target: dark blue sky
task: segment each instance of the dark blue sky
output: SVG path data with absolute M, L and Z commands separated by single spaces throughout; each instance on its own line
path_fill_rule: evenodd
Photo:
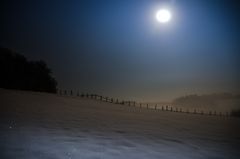
M 238 92 L 239 88 L 240 74 L 238 70 L 240 63 L 240 5 L 238 1 L 224 0 L 176 0 L 172 1 L 150 0 L 100 0 L 73 1 L 69 0 L 63 1 L 49 1 L 45 0 L 27 1 L 9 1 L 2 2 L 1 8 L 0 46 L 11 48 L 23 54 L 30 59 L 35 60 L 42 59 L 47 62 L 59 83 L 59 88 L 79 90 L 85 92 L 92 92 L 127 99 L 132 99 L 150 101 L 168 100 L 183 95 L 194 93 L 231 92 Z M 155 19 L 155 12 L 163 6 L 171 9 L 173 16 L 171 22 L 165 25 L 158 23 Z

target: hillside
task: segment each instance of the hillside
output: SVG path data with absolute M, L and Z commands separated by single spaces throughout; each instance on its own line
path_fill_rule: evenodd
M 170 112 L 149 110 L 113 104 L 77 97 L 65 97 L 52 94 L 22 91 L 12 91 L 0 89 L 0 98 L 1 104 L 0 119 L 0 159 L 11 159 L 16 158 L 21 159 L 36 158 L 67 159 L 112 158 L 117 159 L 132 158 L 141 159 L 139 158 L 157 159 L 161 158 L 170 159 L 185 159 L 196 158 L 194 159 L 216 158 L 237 159 L 240 155 L 239 149 L 240 145 L 240 119 L 231 117 L 207 116 Z

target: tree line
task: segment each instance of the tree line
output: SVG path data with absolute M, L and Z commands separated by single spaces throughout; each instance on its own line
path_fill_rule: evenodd
M 0 72 L 1 76 L 0 81 L 0 86 L 1 88 L 12 89 L 27 90 L 44 92 L 55 93 L 57 92 L 57 83 L 56 79 L 52 76 L 52 72 L 48 67 L 46 63 L 42 60 L 36 61 L 31 61 L 27 60 L 24 56 L 18 53 L 7 48 L 0 48 Z

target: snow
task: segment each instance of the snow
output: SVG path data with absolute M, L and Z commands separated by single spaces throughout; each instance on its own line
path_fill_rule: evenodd
M 161 158 L 168 159 L 218 159 L 224 158 L 229 159 L 239 158 L 240 154 L 239 150 L 240 144 L 240 119 L 231 117 L 227 117 L 187 114 L 181 113 L 151 110 L 137 108 L 113 104 L 78 97 L 66 97 L 50 94 L 22 91 L 12 91 L 0 89 L 0 98 L 1 104 L 0 119 L 0 159 L 67 159 L 124 159 L 128 158 L 135 159 L 157 159 Z

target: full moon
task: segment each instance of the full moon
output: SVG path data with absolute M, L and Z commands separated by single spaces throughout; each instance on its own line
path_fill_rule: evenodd
M 170 21 L 171 19 L 171 12 L 169 10 L 165 9 L 159 9 L 161 10 L 157 11 L 156 16 L 157 21 L 161 23 L 166 23 Z

